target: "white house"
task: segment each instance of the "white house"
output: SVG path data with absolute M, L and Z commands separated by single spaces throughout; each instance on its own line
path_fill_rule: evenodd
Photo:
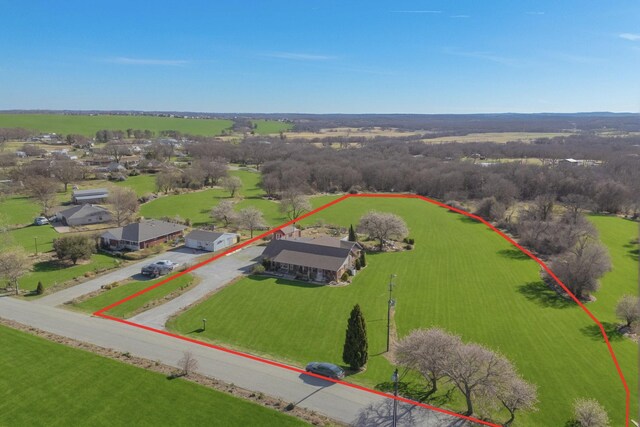
M 189 248 L 209 251 L 214 252 L 233 245 L 238 242 L 239 236 L 234 233 L 223 233 L 201 230 L 194 230 L 185 236 L 185 246 Z

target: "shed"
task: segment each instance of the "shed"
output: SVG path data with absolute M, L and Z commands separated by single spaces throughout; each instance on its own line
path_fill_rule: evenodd
M 185 246 L 194 249 L 204 250 L 214 252 L 233 245 L 238 242 L 239 236 L 234 233 L 224 233 L 195 229 L 185 236 Z

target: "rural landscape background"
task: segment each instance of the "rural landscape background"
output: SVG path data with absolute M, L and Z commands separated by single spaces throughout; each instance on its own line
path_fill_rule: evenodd
M 640 312 L 640 109 L 638 5 L 585 5 L 580 2 L 383 2 L 305 5 L 283 0 L 272 4 L 196 2 L 185 8 L 161 2 L 152 10 L 136 4 L 0 4 L 6 23 L 0 31 L 6 49 L 0 59 L 0 242 L 0 369 L 0 425 L 109 425 L 538 426 L 593 427 L 638 425 Z

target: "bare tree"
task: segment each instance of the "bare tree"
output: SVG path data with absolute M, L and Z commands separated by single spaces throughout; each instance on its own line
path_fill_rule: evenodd
M 241 227 L 250 230 L 250 237 L 253 238 L 253 231 L 261 228 L 266 227 L 262 212 L 255 208 L 251 207 L 240 210 L 238 214 L 238 222 Z
M 194 164 L 194 167 L 199 168 L 204 173 L 205 179 L 205 185 L 217 185 L 218 181 L 227 175 L 227 171 L 228 167 L 224 159 L 218 159 L 213 161 L 202 160 L 198 161 Z
M 136 193 L 131 189 L 123 187 L 114 187 L 110 192 L 108 202 L 111 206 L 111 210 L 118 226 L 121 226 L 129 222 L 133 219 L 139 208 L 139 204 Z
M 211 211 L 211 217 L 216 220 L 224 222 L 224 226 L 226 227 L 237 219 L 238 215 L 234 208 L 234 202 L 227 200 L 223 200 L 218 203 Z
M 621 320 L 626 321 L 625 326 L 630 327 L 632 323 L 640 320 L 640 298 L 630 295 L 624 295 L 618 300 L 616 307 L 616 316 Z
M 512 425 L 517 411 L 532 411 L 536 410 L 535 406 L 538 401 L 537 396 L 537 391 L 536 386 L 528 383 L 520 377 L 514 372 L 510 372 L 498 385 L 496 391 L 496 397 L 505 409 L 510 413 L 510 419 L 502 424 L 506 427 Z
M 577 399 L 574 403 L 574 414 L 575 420 L 580 427 L 609 427 L 609 419 L 605 408 L 595 399 Z
M 611 263 L 608 252 L 605 247 L 598 243 L 591 237 L 587 236 L 580 239 L 573 249 L 561 255 L 551 262 L 551 269 L 555 274 L 578 299 L 583 299 L 588 297 L 590 293 L 598 289 L 599 285 L 599 279 L 607 272 L 611 270 Z
M 382 251 L 385 240 L 392 239 L 400 240 L 408 235 L 408 230 L 407 226 L 403 219 L 395 214 L 371 211 L 362 217 L 361 218 L 358 227 L 362 232 L 366 233 L 371 237 L 379 240 L 379 250 Z
M 181 376 L 187 376 L 198 367 L 198 362 L 195 358 L 192 352 L 188 351 L 183 353 L 183 357 L 178 361 L 178 365 L 181 370 Z
M 289 219 L 292 220 L 311 210 L 311 205 L 307 197 L 300 193 L 295 191 L 287 191 L 282 194 L 280 205 L 280 211 L 286 214 Z
M 457 346 L 443 368 L 443 372 L 463 395 L 466 401 L 467 409 L 465 415 L 471 415 L 474 411 L 473 398 L 479 395 L 486 394 L 487 390 L 495 388 L 497 383 L 506 376 L 510 375 L 514 370 L 510 362 L 505 358 L 478 344 L 471 343 Z
M 120 163 L 120 161 L 124 156 L 132 154 L 131 153 L 130 147 L 121 143 L 117 141 L 111 141 L 106 143 L 106 144 L 103 148 L 104 153 L 112 157 L 116 163 Z
M 155 180 L 156 182 L 156 189 L 165 193 L 165 194 L 175 188 L 179 185 L 181 179 L 179 171 L 173 170 L 166 170 L 156 174 Z
M 47 215 L 55 200 L 55 195 L 57 191 L 57 186 L 52 184 L 51 179 L 37 175 L 36 176 L 32 176 L 25 179 L 24 184 L 25 188 L 32 198 L 40 204 L 43 214 Z
M 15 290 L 16 295 L 19 293 L 18 280 L 30 270 L 31 263 L 26 253 L 20 248 L 12 248 L 12 250 L 0 252 L 0 277 L 4 279 L 8 284 L 11 287 Z
M 587 197 L 583 195 L 579 194 L 569 194 L 560 200 L 567 210 L 569 217 L 575 221 L 577 221 L 583 211 L 591 208 L 593 204 L 591 200 Z
M 230 197 L 233 198 L 238 190 L 242 187 L 242 182 L 240 178 L 236 176 L 230 176 L 222 179 L 221 183 L 223 188 L 230 193 Z
M 68 184 L 81 179 L 83 174 L 82 167 L 76 162 L 72 160 L 56 160 L 51 168 L 51 172 L 57 180 L 58 179 L 64 186 L 64 191 L 67 192 Z
M 458 336 L 449 334 L 443 330 L 438 328 L 432 328 L 427 330 L 416 330 L 412 332 L 398 343 L 395 350 L 396 359 L 400 365 L 417 371 L 430 383 L 430 388 L 426 393 L 427 398 L 437 391 L 438 382 L 445 374 L 444 369 L 448 360 L 452 355 L 454 350 L 462 344 Z

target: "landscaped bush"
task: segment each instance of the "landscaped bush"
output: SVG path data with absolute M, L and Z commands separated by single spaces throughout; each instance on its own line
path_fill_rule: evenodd
M 349 271 L 345 271 L 341 277 L 341 279 L 343 282 L 347 282 L 348 281 L 350 276 L 348 272 Z
M 41 281 L 39 281 L 37 285 L 36 292 L 37 295 L 41 295 L 44 294 L 44 287 Z
M 252 267 L 252 274 L 261 274 L 265 272 L 265 268 L 264 266 L 260 264 L 257 264 Z

